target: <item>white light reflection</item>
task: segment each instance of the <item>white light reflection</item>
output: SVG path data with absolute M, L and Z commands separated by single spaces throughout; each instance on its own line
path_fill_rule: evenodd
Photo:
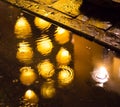
M 56 56 L 56 61 L 57 59 L 58 64 L 66 65 L 70 63 L 71 59 L 71 55 L 68 50 L 62 47 L 62 49 L 61 47 Z
M 32 48 L 31 48 L 29 43 L 27 42 L 23 42 L 25 41 L 21 42 L 18 44 L 18 49 L 16 54 L 16 58 L 21 62 L 26 63 L 31 63 L 33 56 L 33 52 Z
M 50 61 L 46 59 L 47 60 L 45 60 L 37 65 L 38 70 L 39 74 L 40 75 L 44 78 L 49 78 L 53 76 L 55 72 L 54 66 Z
M 20 70 L 21 74 L 20 75 L 20 79 L 21 83 L 28 86 L 32 84 L 33 84 L 37 77 L 36 73 L 33 71 L 35 70 L 30 67 L 22 67 Z
M 47 54 L 51 53 L 53 46 L 52 41 L 51 43 L 51 39 L 49 39 L 48 35 L 42 35 L 42 38 L 40 38 L 36 41 L 37 43 L 37 48 L 38 52 L 39 52 L 43 55 L 49 55 Z
M 60 70 L 58 74 L 58 82 L 60 87 L 65 86 L 67 86 L 73 81 L 74 77 L 74 73 L 73 69 L 68 66 L 60 66 L 59 68 Z
M 27 100 L 31 105 L 33 103 L 34 104 L 38 103 L 39 99 L 35 92 L 33 90 L 29 89 L 25 92 L 24 99 Z M 30 107 L 31 107 L 31 106 L 30 105 Z
M 60 44 L 64 44 L 68 42 L 70 39 L 70 31 L 63 29 L 65 28 L 58 27 L 56 31 L 55 32 L 54 37 L 55 35 L 55 40 Z
M 14 33 L 15 33 L 17 38 L 22 38 L 23 39 L 27 38 L 31 36 L 31 31 L 32 33 L 31 27 L 29 23 L 25 17 L 20 17 L 16 22 L 14 29 Z
M 95 68 L 93 72 L 92 71 L 92 76 L 93 80 L 95 80 L 96 81 L 98 86 L 103 87 L 104 83 L 108 81 L 109 77 L 109 74 L 107 70 L 104 66 L 100 66 L 99 68 Z
M 53 98 L 55 96 L 56 92 L 56 90 L 54 86 L 54 81 L 50 80 L 48 81 L 43 83 L 43 84 L 40 91 L 41 95 L 45 98 Z
M 34 22 L 35 26 L 42 30 L 44 30 L 48 29 L 51 25 L 51 23 L 41 18 L 37 17 L 35 17 Z M 47 16 L 47 15 L 48 14 L 44 15 Z

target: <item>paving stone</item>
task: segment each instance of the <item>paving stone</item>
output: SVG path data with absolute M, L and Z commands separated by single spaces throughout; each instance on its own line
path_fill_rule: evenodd
M 81 6 L 82 2 L 82 0 L 57 0 L 59 1 L 54 3 L 50 6 L 58 10 L 59 11 L 63 12 L 64 13 L 72 16 L 73 17 L 78 16 L 80 14 L 79 7 Z
M 97 40 L 99 43 L 103 45 L 108 47 L 109 48 L 120 52 L 120 39 L 117 38 L 112 36 L 113 35 L 110 35 L 106 33 L 103 34 L 105 35 L 96 36 L 95 38 L 95 42 Z
M 109 29 L 108 32 L 109 33 L 114 36 L 118 37 L 120 40 L 120 28 L 114 27 L 113 27 Z
M 88 21 L 89 17 L 85 16 L 87 15 L 81 14 L 77 17 L 75 18 L 82 21 L 84 21 L 82 22 Z
M 101 21 L 97 19 L 91 18 L 90 18 L 88 22 L 89 24 L 94 25 L 94 26 L 99 28 L 102 29 L 106 30 L 112 26 L 112 24 L 108 21 Z

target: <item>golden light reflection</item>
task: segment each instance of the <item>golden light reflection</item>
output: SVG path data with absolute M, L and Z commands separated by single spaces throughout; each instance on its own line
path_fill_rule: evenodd
M 96 85 L 103 87 L 103 84 L 108 81 L 109 77 L 109 74 L 107 70 L 104 66 L 100 66 L 99 68 L 95 68 L 93 72 L 92 71 L 92 76 L 93 80 L 95 80 L 98 84 Z
M 62 44 L 67 43 L 70 39 L 70 31 L 67 30 L 63 28 L 59 27 L 58 27 L 54 35 L 55 36 L 55 40 L 60 44 Z
M 73 81 L 74 77 L 74 73 L 73 69 L 68 66 L 60 66 L 59 68 L 61 69 L 58 74 L 58 82 L 60 86 L 67 86 L 68 85 Z
M 34 91 L 29 89 L 29 91 L 28 89 L 25 93 L 24 98 L 25 99 L 29 102 L 35 104 L 33 103 L 38 103 L 39 99 L 35 92 Z
M 32 84 L 33 84 L 37 77 L 36 73 L 33 71 L 35 70 L 30 67 L 22 67 L 20 70 L 21 74 L 20 75 L 20 79 L 21 83 L 28 86 Z
M 51 23 L 41 18 L 37 17 L 35 17 L 34 22 L 35 26 L 42 30 L 44 30 L 48 29 L 51 25 Z M 45 17 L 47 15 L 46 13 Z
M 29 63 L 32 61 L 33 55 L 33 51 L 31 47 L 28 45 L 31 45 L 27 42 L 20 42 L 18 45 L 18 49 L 16 55 L 16 57 L 20 62 Z
M 50 38 L 46 36 L 48 35 L 43 35 L 43 37 L 37 40 L 37 48 L 38 52 L 39 52 L 43 55 L 47 55 L 51 52 L 53 48 L 53 43 L 52 45 L 51 39 L 48 39 Z
M 20 17 L 16 22 L 14 29 L 14 33 L 15 33 L 17 38 L 23 38 L 21 39 L 27 38 L 31 36 L 31 31 L 32 33 L 31 27 L 29 23 L 25 17 Z
M 45 98 L 53 98 L 55 96 L 56 92 L 56 90 L 54 86 L 54 82 L 52 81 L 48 81 L 44 83 L 43 84 L 40 91 L 41 95 Z
M 120 0 L 112 0 L 113 2 L 120 3 Z
M 44 60 L 44 61 L 38 64 L 37 67 L 39 74 L 40 75 L 44 78 L 49 78 L 53 76 L 55 72 L 54 65 L 48 60 Z
M 56 56 L 57 63 L 58 62 L 60 64 L 66 65 L 69 64 L 70 60 L 71 62 L 71 55 L 68 50 L 62 47 L 62 49 L 61 47 Z
M 113 60 L 112 69 L 113 67 L 112 74 L 112 75 L 115 81 L 120 82 L 120 58 L 118 57 L 114 57 Z

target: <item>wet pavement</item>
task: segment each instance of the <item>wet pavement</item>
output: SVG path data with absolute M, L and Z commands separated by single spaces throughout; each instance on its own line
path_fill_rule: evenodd
M 77 1 L 73 0 L 49 0 L 45 2 L 46 1 L 38 0 L 4 0 L 2 1 L 6 1 L 22 9 L 23 10 L 28 11 L 33 14 L 37 15 L 47 20 L 60 26 L 62 26 L 68 29 L 73 31 L 75 33 L 88 39 L 90 39 L 100 44 L 116 51 L 119 51 L 120 49 L 120 45 L 119 41 L 116 40 L 117 37 L 118 39 L 120 35 L 119 32 L 117 34 L 112 30 L 108 30 L 111 29 L 118 29 L 117 31 L 119 31 L 120 27 L 119 22 L 120 17 L 119 12 L 119 8 L 115 9 L 113 8 L 103 7 L 98 5 L 94 5 L 94 2 L 93 4 L 88 2 L 87 4 L 85 3 L 81 0 Z M 47 16 L 44 14 L 48 14 Z M 111 42 L 111 40 L 115 40 Z M 107 39 L 110 38 L 112 39 Z

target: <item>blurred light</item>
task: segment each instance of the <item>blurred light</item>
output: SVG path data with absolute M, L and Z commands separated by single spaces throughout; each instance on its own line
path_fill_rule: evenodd
M 20 17 L 16 22 L 14 29 L 14 31 L 16 35 L 17 38 L 22 38 L 23 39 L 27 38 L 31 36 L 31 27 L 29 23 L 25 17 Z
M 61 47 L 56 56 L 57 63 L 58 62 L 60 64 L 66 65 L 69 64 L 70 60 L 71 62 L 71 53 L 70 55 L 69 51 L 62 47 L 62 49 Z
M 51 25 L 51 23 L 41 18 L 37 17 L 35 17 L 34 22 L 35 26 L 42 30 L 44 30 L 48 29 Z M 44 15 L 47 16 L 47 15 L 48 14 Z
M 120 0 L 112 0 L 113 2 L 120 3 Z
M 38 64 L 37 66 L 39 74 L 40 75 L 44 78 L 49 78 L 53 76 L 55 71 L 53 64 L 48 60 L 44 60 L 44 61 Z
M 92 73 L 92 77 L 98 84 L 96 85 L 103 87 L 103 84 L 108 81 L 109 77 L 109 76 L 108 72 L 104 66 L 100 66 L 100 67 L 95 69 Z
M 31 62 L 33 57 L 33 53 L 32 48 L 28 45 L 31 45 L 27 42 L 22 42 L 18 44 L 18 48 L 17 52 L 16 57 L 20 62 L 29 63 Z
M 52 81 L 48 81 L 44 83 L 43 84 L 41 88 L 41 95 L 45 98 L 53 98 L 55 96 L 56 90 L 54 86 L 54 82 Z
M 115 81 L 120 82 L 120 58 L 118 57 L 113 57 L 112 71 L 112 77 L 113 77 Z
M 54 35 L 55 36 L 55 40 L 60 44 L 62 44 L 67 43 L 70 39 L 70 31 L 64 29 L 60 27 L 58 27 Z
M 61 69 L 58 74 L 58 82 L 60 86 L 66 86 L 70 84 L 73 80 L 74 78 L 74 74 L 73 69 L 68 66 L 60 66 L 59 68 Z
M 37 42 L 37 48 L 38 52 L 39 52 L 43 55 L 47 55 L 52 51 L 53 45 L 51 41 L 51 39 L 48 39 L 50 38 L 46 36 L 48 35 L 43 35 L 42 38 L 38 39 Z
M 20 70 L 21 74 L 20 75 L 20 79 L 21 83 L 28 86 L 32 84 L 33 84 L 37 77 L 37 76 L 33 69 L 30 68 L 32 67 L 22 67 Z
M 39 99 L 35 92 L 34 91 L 29 89 L 29 90 L 26 91 L 24 97 L 27 101 L 34 104 L 34 103 L 38 103 Z M 31 106 L 30 105 L 30 107 L 31 107 Z

